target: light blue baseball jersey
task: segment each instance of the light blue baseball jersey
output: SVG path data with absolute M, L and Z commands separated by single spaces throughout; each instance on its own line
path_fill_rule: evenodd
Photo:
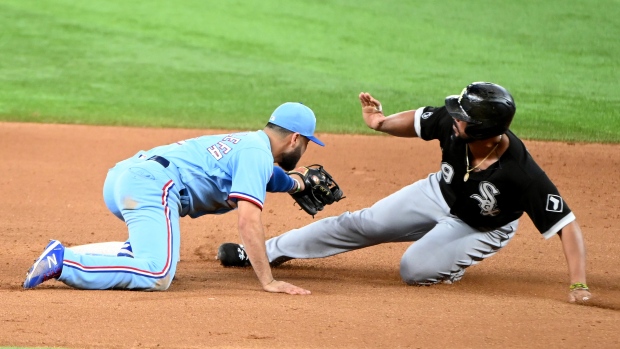
M 150 157 L 156 155 L 164 158 L 171 162 L 171 166 L 178 168 L 181 182 L 181 189 L 186 188 L 189 199 L 189 206 L 183 208 L 182 215 L 188 215 L 194 219 L 206 214 L 221 214 L 236 208 L 229 205 L 229 200 L 236 202 L 239 198 L 253 203 L 262 209 L 266 194 L 266 186 L 273 172 L 273 165 L 274 161 L 268 136 L 261 130 L 253 132 L 202 136 L 154 148 L 146 152 L 143 156 Z

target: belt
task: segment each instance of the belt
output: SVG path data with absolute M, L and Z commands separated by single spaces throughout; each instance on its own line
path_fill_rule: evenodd
M 150 160 L 154 161 L 158 163 L 164 167 L 164 168 L 168 168 L 170 164 L 170 161 L 163 157 L 155 155 L 147 159 L 147 161 Z M 185 188 L 183 188 L 179 190 L 179 194 L 182 196 L 187 196 L 187 189 Z
M 163 157 L 155 155 L 147 159 L 147 160 L 151 160 L 157 162 L 165 168 L 168 168 L 169 164 L 170 166 L 170 161 L 169 161 Z

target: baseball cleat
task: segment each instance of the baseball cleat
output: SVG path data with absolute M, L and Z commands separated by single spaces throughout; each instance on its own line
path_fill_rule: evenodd
M 243 245 L 232 243 L 224 243 L 218 248 L 217 259 L 220 260 L 221 265 L 227 267 L 246 267 L 251 265 L 249 258 L 245 250 Z
M 461 280 L 464 275 L 465 271 L 465 269 L 461 269 L 458 271 L 459 272 L 453 273 L 447 277 L 442 281 L 445 284 L 452 284 L 456 282 Z
M 53 278 L 57 278 L 61 275 L 65 248 L 58 240 L 51 240 L 43 252 L 28 271 L 23 286 L 26 289 L 33 288 L 46 281 Z

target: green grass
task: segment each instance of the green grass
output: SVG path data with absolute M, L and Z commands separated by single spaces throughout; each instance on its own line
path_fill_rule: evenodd
M 370 131 L 361 120 L 357 96 L 360 91 L 369 91 L 383 102 L 386 113 L 443 103 L 444 96 L 457 93 L 471 81 L 494 81 L 510 89 L 519 108 L 512 129 L 524 138 L 575 141 L 620 142 L 620 40 L 620 2 L 616 0 L 586 2 L 553 0 L 545 1 L 525 0 L 516 2 L 480 1 L 326 1 L 287 0 L 233 1 L 179 0 L 173 2 L 150 0 L 0 0 L 0 120 L 13 121 L 174 127 L 252 129 L 262 128 L 273 109 L 283 101 L 301 101 L 316 111 L 319 132 L 361 133 Z

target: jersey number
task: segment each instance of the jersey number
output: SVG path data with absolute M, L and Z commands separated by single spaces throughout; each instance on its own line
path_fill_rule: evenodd
M 441 167 L 442 174 L 444 181 L 448 184 L 450 184 L 454 176 L 454 170 L 452 166 L 446 162 L 442 162 Z

